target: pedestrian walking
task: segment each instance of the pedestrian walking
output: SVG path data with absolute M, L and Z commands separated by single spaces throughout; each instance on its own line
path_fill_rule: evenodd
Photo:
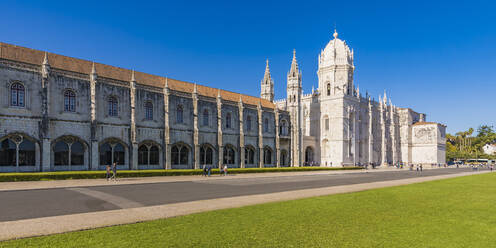
M 227 176 L 228 168 L 228 167 L 226 164 L 224 167 L 224 176 Z
M 223 168 L 225 168 L 221 165 L 219 169 L 220 176 L 223 176 L 224 174 Z
M 493 165 L 490 165 L 490 170 L 492 173 L 493 169 Z
M 112 175 L 113 173 L 112 178 L 115 182 L 116 181 L 117 171 L 117 166 L 116 162 L 114 162 L 112 168 Z
M 420 172 L 424 171 L 423 170 L 423 165 L 421 163 L 420 168 Z
M 111 171 L 111 167 L 110 164 L 107 164 L 106 167 L 106 180 L 109 181 L 111 177 L 110 175 Z
M 210 177 L 211 173 L 211 167 L 212 166 L 208 165 L 207 170 L 208 177 Z
M 203 165 L 203 176 L 206 177 L 207 176 L 207 172 L 208 168 L 207 170 L 207 165 Z

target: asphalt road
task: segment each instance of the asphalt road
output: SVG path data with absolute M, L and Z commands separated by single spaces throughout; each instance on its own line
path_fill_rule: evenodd
M 384 181 L 410 178 L 422 176 L 431 176 L 451 174 L 471 171 L 467 168 L 424 170 L 421 175 L 413 171 L 402 170 L 398 171 L 387 171 L 368 173 L 328 174 L 297 176 L 285 176 L 254 178 L 238 178 L 231 174 L 232 179 L 216 180 L 212 178 L 205 178 L 205 180 L 124 185 L 115 185 L 87 187 L 26 190 L 10 191 L 0 191 L 0 221 L 6 221 L 100 211 L 143 206 L 149 206 L 218 198 L 278 192 L 314 188 Z

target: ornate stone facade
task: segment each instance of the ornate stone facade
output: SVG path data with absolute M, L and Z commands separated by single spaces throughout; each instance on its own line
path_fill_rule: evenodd
M 199 168 L 204 165 L 237 167 L 300 166 L 306 164 L 325 166 L 345 166 L 361 164 L 390 165 L 398 163 L 445 163 L 445 125 L 425 122 L 425 116 L 410 109 L 395 107 L 384 93 L 376 102 L 367 93 L 364 97 L 354 85 L 353 51 L 334 32 L 334 37 L 319 55 L 318 89 L 309 94 L 302 94 L 302 75 L 297 63 L 295 51 L 287 79 L 287 99 L 274 101 L 274 82 L 271 77 L 268 61 L 261 85 L 261 98 L 249 96 L 204 86 L 12 45 L 0 42 L 0 172 L 22 171 L 101 170 L 108 164 L 117 163 L 119 169 L 174 169 Z
M 23 171 L 102 170 L 108 164 L 115 162 L 119 169 L 171 169 L 199 168 L 205 164 L 215 167 L 226 164 L 230 167 L 262 167 L 289 166 L 289 136 L 278 134 L 280 123 L 287 127 L 289 123 L 289 112 L 275 109 L 275 104 L 263 99 L 148 74 L 11 45 L 0 42 L 0 172 Z
M 295 52 L 287 78 L 287 99 L 274 101 L 278 109 L 289 112 L 291 120 L 291 148 L 292 166 L 297 166 L 301 164 L 318 164 L 322 166 L 345 166 L 362 164 L 386 165 L 420 163 L 428 164 L 437 163 L 445 164 L 445 125 L 425 122 L 425 114 L 418 113 L 408 108 L 400 108 L 393 105 L 385 93 L 376 102 L 366 93 L 364 97 L 354 83 L 354 53 L 343 40 L 339 39 L 336 31 L 333 38 L 321 52 L 318 57 L 319 65 L 317 72 L 318 78 L 318 89 L 309 94 L 303 94 L 301 72 L 298 68 Z M 262 90 L 261 97 L 271 101 L 272 92 L 266 92 L 274 86 L 267 66 L 265 77 L 262 81 Z

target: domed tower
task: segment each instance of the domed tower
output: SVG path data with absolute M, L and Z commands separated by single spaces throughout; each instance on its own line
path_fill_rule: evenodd
M 353 59 L 353 52 L 343 40 L 339 39 L 337 31 L 335 30 L 333 35 L 334 39 L 329 42 L 321 52 L 318 59 L 319 65 L 317 73 L 319 80 L 319 91 L 321 94 L 321 98 L 328 98 L 337 95 L 353 95 L 354 90 L 353 83 L 353 74 L 354 70 Z
M 335 29 L 332 39 L 320 53 L 318 59 L 319 64 L 318 71 L 320 114 L 320 160 L 322 165 L 327 166 L 339 166 L 352 163 L 354 154 L 353 145 L 353 139 L 355 131 L 355 124 L 354 120 L 356 117 L 355 113 L 356 97 L 351 97 L 354 95 L 353 76 L 354 71 L 353 58 L 353 52 L 343 40 L 339 39 L 337 31 Z

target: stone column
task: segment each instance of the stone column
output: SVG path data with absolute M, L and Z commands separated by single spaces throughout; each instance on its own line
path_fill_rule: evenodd
M 241 96 L 240 94 L 239 104 L 238 102 L 239 118 L 239 122 L 240 138 L 239 142 L 240 152 L 240 168 L 245 168 L 245 153 L 244 134 L 244 119 L 243 114 L 244 108 Z
M 373 119 L 372 106 L 370 97 L 369 96 L 368 103 L 369 119 L 368 134 L 369 138 L 368 143 L 369 148 L 368 149 L 368 162 L 370 166 L 373 162 L 373 143 L 374 145 L 373 138 Z
M 276 163 L 276 167 L 280 167 L 280 151 L 279 126 L 279 114 L 278 110 L 276 106 L 274 106 L 275 125 L 275 139 L 276 153 L 276 157 L 275 159 Z
M 397 153 L 396 140 L 396 124 L 394 107 L 391 103 L 390 106 L 391 125 L 390 129 L 391 135 L 391 141 L 392 157 L 393 165 L 396 165 L 397 161 L 397 156 L 396 151 Z
M 42 118 L 39 131 L 42 142 L 41 152 L 42 162 L 41 171 L 51 171 L 51 160 L 50 137 L 49 131 L 50 121 L 49 115 L 50 97 L 50 85 L 49 81 L 51 68 L 48 62 L 48 56 L 46 52 L 44 58 L 42 65 L 42 95 L 41 93 L 42 101 Z
M 170 91 L 168 85 L 168 80 L 166 77 L 166 80 L 165 85 L 163 90 L 164 106 L 164 147 L 165 169 L 171 169 L 171 153 L 170 136 L 169 115 L 169 99 Z
M 259 168 L 263 168 L 264 166 L 264 162 L 263 145 L 263 141 L 262 118 L 262 112 L 261 102 L 259 102 L 257 106 L 258 116 L 258 137 L 259 155 Z
M 199 137 L 198 116 L 198 97 L 197 86 L 195 83 L 194 88 L 192 95 L 193 105 L 193 122 L 194 128 L 193 126 L 194 134 L 193 140 L 194 146 L 194 169 L 199 169 L 200 167 L 199 162 L 200 152 Z
M 90 105 L 91 137 L 90 149 L 89 156 L 90 156 L 89 161 L 89 170 L 97 170 L 99 166 L 99 148 L 97 130 L 98 126 L 97 125 L 97 119 L 96 110 L 97 112 L 96 93 L 97 75 L 95 65 L 93 62 L 90 78 Z
M 218 90 L 217 103 L 217 116 L 218 134 L 218 138 L 217 136 L 218 142 L 218 165 L 219 169 L 221 168 L 223 160 L 223 145 L 222 126 L 222 99 L 220 94 L 220 90 Z
M 130 84 L 130 136 L 131 152 L 129 162 L 129 168 L 133 170 L 137 170 L 138 168 L 138 144 L 136 138 L 136 122 L 135 124 L 136 114 L 135 108 L 136 102 L 136 84 L 135 73 L 133 69 Z
M 380 110 L 381 136 L 382 136 L 381 141 L 381 161 L 382 165 L 386 165 L 386 137 L 385 130 L 386 132 L 385 121 L 385 116 L 384 105 L 381 101 L 380 104 Z

